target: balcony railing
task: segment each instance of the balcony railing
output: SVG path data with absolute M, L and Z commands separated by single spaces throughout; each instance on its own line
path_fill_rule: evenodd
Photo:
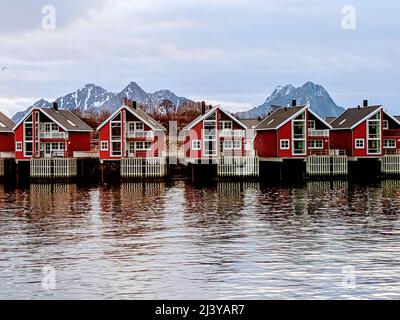
M 126 131 L 126 137 L 129 138 L 138 138 L 153 139 L 154 137 L 154 132 L 152 131 Z
M 67 133 L 65 132 L 60 132 L 56 131 L 58 132 L 41 132 L 40 134 L 40 138 L 45 139 L 67 139 Z
M 224 130 L 219 130 L 219 135 L 220 137 L 229 138 L 240 138 L 245 137 L 245 130 L 238 130 L 222 129 Z
M 329 130 L 326 129 L 324 130 L 309 129 L 308 132 L 308 136 L 311 137 L 329 137 Z

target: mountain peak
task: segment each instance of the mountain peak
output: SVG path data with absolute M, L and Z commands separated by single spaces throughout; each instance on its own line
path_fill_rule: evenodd
M 263 104 L 246 112 L 239 113 L 239 117 L 250 118 L 254 118 L 259 116 L 264 117 L 271 109 L 272 105 L 290 106 L 292 99 L 296 99 L 299 104 L 310 106 L 310 108 L 322 117 L 339 115 L 343 110 L 343 108 L 338 107 L 325 89 L 321 85 L 308 81 L 301 86 L 296 88 L 294 85 L 288 84 L 283 86 L 279 85 L 265 101 Z

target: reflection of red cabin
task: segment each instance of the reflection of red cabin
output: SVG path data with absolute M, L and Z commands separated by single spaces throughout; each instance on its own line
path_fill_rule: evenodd
M 246 153 L 245 143 L 246 139 L 246 131 L 247 127 L 236 118 L 226 111 L 217 106 L 210 108 L 206 113 L 203 105 L 202 115 L 200 115 L 183 129 L 185 136 L 185 152 L 186 158 L 192 159 L 215 158 L 226 156 L 244 156 Z
M 47 157 L 73 157 L 74 151 L 90 151 L 90 141 L 92 129 L 78 117 L 69 110 L 59 110 L 55 102 L 52 108 L 37 108 L 30 110 L 18 124 L 14 127 L 15 137 L 15 154 L 17 160 L 27 160 L 32 158 Z
M 16 124 L 4 114 L 0 111 L 0 157 L 9 157 L 14 154 L 15 148 L 15 142 L 13 128 Z
M 382 106 L 368 106 L 368 102 L 364 101 L 364 107 L 349 108 L 333 121 L 331 124 L 333 128 L 331 131 L 331 145 L 332 149 L 344 150 L 347 156 L 354 157 L 374 157 L 382 155 L 383 145 L 382 140 L 384 133 L 383 126 L 384 114 Z M 393 128 L 396 124 L 393 118 L 390 116 L 390 122 Z M 385 118 L 389 119 L 388 114 Z
M 156 157 L 161 156 L 166 149 L 165 134 L 166 129 L 159 123 L 141 109 L 137 107 L 135 101 L 131 106 L 123 105 L 98 127 L 100 143 L 100 160 L 119 160 L 122 158 L 136 158 Z
M 254 148 L 260 157 L 273 158 L 293 158 L 304 157 L 314 154 L 321 155 L 329 153 L 330 143 L 329 131 L 331 126 L 310 109 L 306 106 L 297 106 L 294 100 L 291 107 L 280 107 L 273 112 L 256 127 L 256 135 L 254 143 Z

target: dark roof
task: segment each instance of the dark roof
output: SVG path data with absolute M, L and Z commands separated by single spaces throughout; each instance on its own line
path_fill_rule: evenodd
M 350 129 L 356 124 L 363 119 L 381 107 L 380 105 L 375 105 L 377 106 L 357 107 L 353 108 L 349 108 L 339 116 L 333 121 L 330 123 L 334 130 L 335 129 Z
M 282 124 L 289 119 L 294 115 L 301 110 L 307 106 L 297 106 L 295 107 L 281 107 L 279 108 L 262 121 L 256 128 L 257 129 L 276 129 Z
M 70 111 L 61 109 L 57 111 L 52 108 L 43 108 L 42 111 L 57 122 L 57 123 L 68 131 L 86 131 L 90 132 L 94 130 L 93 129 L 77 116 Z
M 325 119 L 324 119 L 327 123 L 331 124 L 336 118 L 337 117 L 325 117 Z
M 15 125 L 15 123 L 4 114 L 1 111 L 0 113 L 0 132 L 13 132 L 13 129 Z
M 252 129 L 256 127 L 263 119 L 240 119 L 240 122 L 245 125 L 248 129 Z
M 395 119 L 400 121 L 400 116 L 394 116 Z
M 129 109 L 132 110 L 133 113 L 138 113 L 136 114 L 147 122 L 151 124 L 156 130 L 159 130 L 166 131 L 166 128 L 161 124 L 140 108 L 134 108 L 130 106 L 128 106 L 124 105 Z

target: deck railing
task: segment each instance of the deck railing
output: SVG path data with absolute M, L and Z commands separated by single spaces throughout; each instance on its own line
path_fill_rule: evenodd
M 220 137 L 229 138 L 241 138 L 245 137 L 245 130 L 238 130 L 222 129 L 224 130 L 219 130 L 219 135 Z
M 311 137 L 329 137 L 329 130 L 323 130 L 309 129 L 308 132 L 308 136 Z
M 70 158 L 35 158 L 30 160 L 30 176 L 33 178 L 67 178 L 76 177 L 77 173 L 77 164 L 76 159 Z
M 40 138 L 45 139 L 67 139 L 67 134 L 66 132 L 52 131 L 54 132 L 48 131 L 50 132 L 42 132 L 44 131 L 40 132 Z
M 153 139 L 154 137 L 154 132 L 152 131 L 126 131 L 126 137 L 129 138 L 138 138 Z

